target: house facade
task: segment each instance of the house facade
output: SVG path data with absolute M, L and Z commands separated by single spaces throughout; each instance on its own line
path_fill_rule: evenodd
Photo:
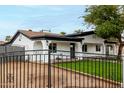
M 8 45 L 8 44 L 12 46 L 17 46 L 26 48 L 25 49 L 25 53 L 28 54 L 44 54 L 42 55 L 48 54 L 48 50 L 51 49 L 51 51 L 52 49 L 51 54 L 63 55 L 61 54 L 66 55 L 70 55 L 70 46 L 74 44 L 74 43 L 78 43 L 81 44 L 83 38 L 76 38 L 68 37 L 61 35 L 48 32 L 39 32 L 29 31 L 23 30 L 19 30 L 13 37 L 10 42 L 9 42 L 4 45 Z M 45 58 L 46 59 L 45 62 L 49 61 L 48 60 L 46 55 Z M 35 60 L 36 57 L 34 56 L 32 60 Z M 79 47 L 76 44 L 75 48 Z M 37 55 L 37 59 L 40 59 L 40 55 L 39 58 Z M 43 55 L 41 59 L 44 59 L 44 57 Z M 69 52 L 64 52 L 67 51 Z M 31 53 L 30 51 L 31 49 Z M 33 49 L 33 53 L 32 51 Z M 73 54 L 72 56 L 74 56 Z
M 87 31 L 89 32 L 85 32 L 73 34 L 67 35 L 69 37 L 84 38 L 82 41 L 82 44 L 79 48 L 81 49 L 78 49 L 78 52 L 83 52 L 84 55 L 88 55 L 89 53 L 89 56 L 94 56 L 98 55 L 96 56 L 104 54 L 102 55 L 117 55 L 118 50 L 118 46 L 117 42 L 113 41 L 108 41 L 104 39 L 97 36 L 94 32 L 95 31 Z
M 29 51 L 24 53 L 29 54 L 48 54 L 48 53 L 49 48 L 51 50 L 51 54 L 62 55 L 67 55 L 72 58 L 75 58 L 79 56 L 93 56 L 115 55 L 117 54 L 117 51 L 118 47 L 116 42 L 110 42 L 99 37 L 97 37 L 93 31 L 91 31 L 79 33 L 64 35 L 56 34 L 48 32 L 35 32 L 31 30 L 25 31 L 27 30 L 18 30 L 16 34 L 13 37 L 10 42 L 7 43 L 5 43 L 10 45 L 11 43 L 11 46 L 15 46 L 24 47 L 26 52 L 27 50 Z M 42 55 L 42 58 L 40 58 L 40 56 L 37 58 L 40 59 L 44 59 Z M 32 52 L 31 52 L 28 50 L 36 50 Z M 46 58 L 45 62 L 48 62 L 48 59 Z M 32 57 L 32 61 L 34 59 L 35 61 L 35 55 L 33 59 Z M 39 51 L 36 51 L 37 50 Z

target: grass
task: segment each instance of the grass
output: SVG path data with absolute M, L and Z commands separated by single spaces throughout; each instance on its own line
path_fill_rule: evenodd
M 81 61 L 65 62 L 57 64 L 56 65 L 56 66 L 63 67 L 67 69 L 70 69 L 81 72 L 86 73 L 97 76 L 102 77 L 106 79 L 108 79 L 119 82 L 122 82 L 122 65 L 119 61 L 118 63 L 116 62 L 111 62 L 107 60 L 105 61 L 97 61 L 85 60 L 81 60 Z

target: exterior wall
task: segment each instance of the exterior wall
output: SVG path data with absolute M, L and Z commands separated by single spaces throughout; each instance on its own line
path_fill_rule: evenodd
M 34 41 L 33 41 L 21 34 L 19 34 L 19 35 L 12 44 L 12 46 L 20 46 L 25 47 L 25 50 L 33 50 L 33 45 Z
M 104 48 L 102 44 L 100 44 L 101 51 L 100 49 L 100 51 L 96 51 L 96 45 L 98 44 L 87 44 L 87 52 L 90 53 L 94 53 L 103 54 L 104 52 Z
M 80 37 L 85 39 L 83 41 L 82 39 L 82 44 L 78 43 L 77 42 L 78 49 L 77 47 L 78 51 L 78 52 L 82 52 L 82 46 L 83 44 L 87 44 L 87 53 L 93 53 L 104 54 L 105 52 L 105 50 L 104 39 L 103 39 L 99 37 L 94 34 L 93 35 L 81 36 Z M 96 51 L 96 45 L 101 45 L 101 51 Z
M 112 50 L 109 46 L 109 54 L 112 55 L 117 55 L 118 49 L 117 45 L 115 44 L 105 44 L 106 49 L 108 45 L 114 46 L 113 47 L 113 48 Z M 107 50 L 106 51 L 107 53 Z
M 68 41 L 55 41 L 55 40 L 54 41 L 51 41 L 52 43 L 56 43 L 57 44 L 57 49 L 58 51 L 56 53 L 52 53 L 52 54 L 55 54 L 59 56 L 59 55 L 64 55 L 65 56 L 65 55 L 68 55 L 70 57 L 70 43 L 73 43 Z M 60 50 L 60 51 L 59 51 Z
M 55 41 L 55 40 L 51 41 L 52 43 L 56 43 L 57 44 L 57 49 L 58 51 L 56 53 L 51 53 L 51 59 L 57 59 L 57 58 L 60 58 L 60 59 L 65 59 L 66 57 L 69 57 L 70 58 L 70 52 L 69 51 L 70 51 L 70 42 L 66 42 L 66 41 L 64 42 L 64 41 Z M 60 51 L 59 50 L 60 50 Z
M 70 58 L 70 43 L 74 43 L 76 42 L 64 41 L 60 41 L 52 40 L 48 40 L 48 43 L 45 41 L 47 40 L 41 40 L 43 46 L 43 50 L 48 50 L 48 46 L 48 44 L 50 44 L 51 43 L 56 43 L 57 45 L 57 50 L 59 50 L 55 53 L 51 53 L 51 58 L 52 60 L 58 58 L 58 57 L 63 59 L 68 58 Z M 40 52 L 38 53 L 42 55 L 43 53 L 43 55 L 46 54 L 45 56 L 41 56 L 40 58 L 40 55 L 37 55 L 37 62 L 38 60 L 45 61 L 47 64 L 48 60 L 48 51 L 43 51 L 42 53 Z M 36 56 L 35 57 L 34 55 L 33 60 L 35 60 Z M 77 49 L 76 50 L 77 45 L 76 44 L 75 49 L 76 51 Z
M 70 42 L 57 42 L 57 49 L 59 50 L 66 51 L 70 51 Z
M 83 43 L 79 42 L 74 43 L 76 44 L 75 48 L 76 52 L 82 52 L 82 44 Z
M 44 49 L 43 48 L 43 46 L 41 41 L 35 41 L 33 45 L 33 49 L 36 50 Z
M 35 40 L 31 40 L 25 36 L 21 34 L 15 39 L 15 40 L 12 44 L 12 46 L 20 46 L 25 47 L 25 50 L 40 50 L 40 47 L 41 49 L 41 50 L 48 49 L 48 44 L 47 46 L 46 40 L 37 40 L 33 41 Z M 43 54 L 48 54 L 48 51 L 38 51 L 40 52 L 37 51 L 33 52 L 30 51 L 25 53 L 26 55 L 25 60 L 27 60 L 31 59 L 29 60 L 35 62 L 37 58 L 38 63 L 41 59 L 41 63 L 43 61 L 48 62 L 48 56 L 46 55 L 47 56 L 43 56 Z M 42 48 L 38 45 L 37 48 L 35 44 L 37 42 L 40 42 L 41 41 L 42 45 Z M 21 42 L 20 40 L 21 38 Z M 33 53 L 33 57 L 32 55 Z M 39 54 L 41 55 L 38 55 Z M 30 56 L 27 56 L 28 55 Z
M 106 46 L 107 44 L 104 43 L 104 39 L 103 39 L 99 37 L 94 34 L 90 35 L 84 36 L 78 36 L 85 39 L 83 41 L 82 39 L 82 44 L 78 43 L 76 43 L 77 45 L 77 49 L 76 47 L 77 51 L 77 52 L 82 52 L 82 46 L 83 44 L 87 44 L 87 52 L 82 54 L 83 55 L 87 53 L 93 53 L 89 55 L 102 54 L 106 54 Z M 113 44 L 108 44 L 108 45 L 112 45 L 113 46 L 113 50 L 111 51 L 110 52 L 111 55 L 117 55 L 117 49 L 118 49 L 117 45 Z M 96 45 L 101 45 L 101 51 L 96 51 Z M 80 53 L 78 54 L 82 55 Z
M 104 46 L 105 45 L 101 44 L 100 43 L 101 49 L 100 51 L 96 51 L 96 45 L 99 45 L 97 44 L 93 43 L 95 44 L 91 43 L 84 43 L 87 44 L 87 52 L 82 52 L 82 44 L 79 44 L 78 42 L 78 53 L 76 53 L 76 56 L 101 56 L 99 55 L 104 54 Z
M 86 43 L 94 43 L 103 44 L 104 43 L 104 39 L 103 39 L 99 37 L 94 34 L 92 35 L 82 36 L 82 38 L 84 38 L 83 42 Z
M 46 40 L 41 40 L 41 41 L 43 45 L 43 49 L 48 49 L 48 46 L 50 42 L 51 44 L 51 40 L 48 40 L 48 44 Z

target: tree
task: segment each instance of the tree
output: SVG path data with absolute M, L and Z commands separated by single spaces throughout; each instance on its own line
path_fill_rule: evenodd
M 123 44 L 122 43 L 121 36 L 124 30 L 124 6 L 114 5 L 98 5 L 96 6 L 89 6 L 87 7 L 85 12 L 88 13 L 84 16 L 83 17 L 85 22 L 95 27 L 94 30 L 97 36 L 101 37 L 105 39 L 108 39 L 113 38 L 117 39 L 119 45 L 118 52 L 118 58 L 120 58 L 122 53 Z
M 11 40 L 11 36 L 6 36 L 5 41 L 10 41 Z
M 80 29 L 74 31 L 75 33 L 79 33 L 84 32 Z
M 67 33 L 65 32 L 60 32 L 61 35 L 65 35 Z

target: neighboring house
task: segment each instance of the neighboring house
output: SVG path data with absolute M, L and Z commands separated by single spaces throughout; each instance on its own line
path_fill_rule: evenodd
M 28 31 L 24 30 L 18 30 L 17 32 L 9 42 L 4 45 L 10 44 L 9 45 L 13 46 L 17 46 L 24 47 L 26 51 L 27 50 L 45 50 L 51 49 L 52 50 L 52 54 L 65 55 L 69 55 L 69 57 L 74 58 L 79 55 L 82 56 L 86 55 L 93 56 L 98 56 L 99 54 L 103 54 L 110 55 L 117 54 L 117 43 L 115 42 L 111 42 L 96 36 L 94 32 L 92 31 L 78 33 L 65 35 L 56 34 L 48 32 L 35 32 L 31 30 Z M 33 54 L 42 54 L 40 53 L 45 54 L 49 52 L 47 51 L 34 51 Z M 30 54 L 32 54 L 32 52 L 27 52 Z M 61 50 L 62 51 L 57 51 L 57 50 Z M 64 51 L 68 51 L 69 52 L 64 52 Z M 79 52 L 81 53 L 76 53 Z M 46 62 L 48 61 L 47 59 Z
M 4 41 L 0 41 L 0 45 L 3 45 L 5 42 Z

